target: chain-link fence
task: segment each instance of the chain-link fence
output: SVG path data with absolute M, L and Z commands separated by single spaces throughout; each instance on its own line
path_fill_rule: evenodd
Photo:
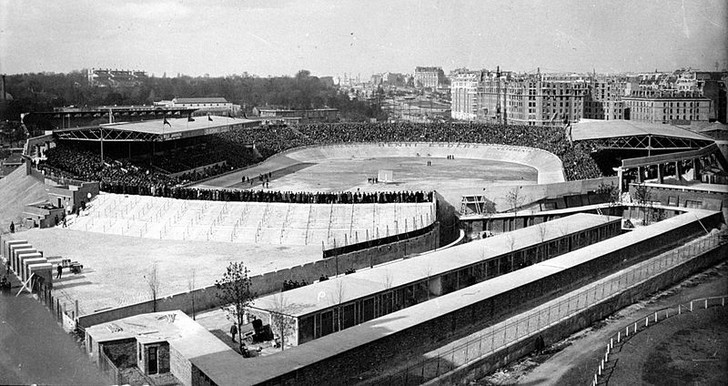
M 418 363 L 414 363 L 382 380 L 390 384 L 406 385 L 421 384 L 477 359 L 496 352 L 519 341 L 530 337 L 569 317 L 668 269 L 683 263 L 702 253 L 717 247 L 726 242 L 722 234 L 715 234 L 695 241 L 654 258 L 634 265 L 621 273 L 585 286 L 559 301 L 552 301 L 525 313 L 487 328 L 477 336 L 456 347 L 448 347 L 439 351 L 426 354 L 424 359 Z

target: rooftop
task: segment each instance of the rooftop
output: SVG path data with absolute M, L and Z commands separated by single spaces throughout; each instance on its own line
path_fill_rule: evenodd
M 612 221 L 619 221 L 617 217 L 580 213 L 548 222 L 544 228 L 546 233 L 542 241 L 539 226 L 533 226 L 469 243 L 444 250 L 436 251 L 408 259 L 398 261 L 367 270 L 290 290 L 285 292 L 285 301 L 290 310 L 289 314 L 298 317 L 380 292 L 435 276 L 493 257 L 561 237 L 565 234 L 580 231 Z M 279 308 L 280 297 L 276 294 L 257 299 L 253 304 L 253 308 L 266 310 Z
M 624 120 L 583 120 L 572 125 L 572 136 L 574 141 L 599 139 L 620 137 L 648 135 L 659 136 L 683 138 L 708 141 L 712 142 L 712 139 L 702 135 L 673 125 L 638 121 Z
M 679 227 L 711 216 L 715 212 L 692 209 L 688 212 L 659 222 L 568 253 L 505 275 L 500 276 L 475 284 L 467 289 L 450 293 L 366 322 L 337 333 L 325 336 L 302 345 L 288 349 L 275 355 L 260 357 L 253 361 L 234 362 L 235 359 L 214 355 L 197 358 L 194 362 L 196 366 L 207 365 L 218 369 L 215 380 L 225 383 L 258 384 L 290 372 L 294 369 L 304 367 L 423 323 L 440 315 L 444 315 L 479 302 L 527 283 L 562 271 L 568 266 L 599 258 L 613 251 L 618 250 Z M 239 364 L 231 367 L 232 363 Z
M 193 97 L 191 98 L 173 98 L 173 102 L 177 104 L 183 104 L 216 103 L 229 103 L 225 98 L 221 97 Z
M 205 135 L 225 131 L 233 125 L 248 125 L 260 123 L 256 120 L 225 117 L 221 116 L 204 116 L 200 117 L 194 117 L 192 122 L 187 118 L 166 118 L 167 125 L 164 119 L 160 119 L 134 122 L 127 122 L 107 124 L 101 125 L 105 129 L 111 129 L 119 131 L 126 131 L 159 135 L 172 136 L 183 133 L 203 130 Z
M 100 343 L 131 338 L 136 338 L 139 343 L 150 343 L 166 341 L 186 358 L 190 359 L 199 356 L 229 351 L 233 354 L 237 355 L 230 347 L 206 329 L 179 310 L 144 314 L 137 315 L 93 326 L 86 329 L 86 334 L 90 335 L 93 339 Z

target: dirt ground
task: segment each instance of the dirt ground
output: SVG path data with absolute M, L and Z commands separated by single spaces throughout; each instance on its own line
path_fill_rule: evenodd
M 652 314 L 657 310 L 698 298 L 728 294 L 728 263 L 723 263 L 687 279 L 679 284 L 640 302 L 619 311 L 608 318 L 559 342 L 554 343 L 540 354 L 527 357 L 471 384 L 476 385 L 582 385 L 589 384 L 604 352 L 604 348 L 608 339 L 626 324 Z M 637 335 L 634 339 L 644 339 L 652 343 L 640 345 L 645 349 L 636 350 L 623 359 L 621 355 L 617 367 L 609 383 L 614 385 L 629 384 L 681 384 L 723 384 L 728 377 L 726 370 L 725 348 L 728 344 L 725 322 L 725 310 L 714 310 L 719 316 L 709 316 L 713 311 L 709 310 L 693 318 L 677 318 L 663 322 Z M 670 382 L 662 376 L 684 369 L 684 355 L 700 359 L 711 359 L 705 363 L 697 362 L 702 370 L 710 371 L 712 378 L 693 378 L 691 382 Z M 716 347 L 722 347 L 715 355 L 719 363 L 711 363 L 713 352 L 705 353 Z M 622 368 L 622 363 L 636 363 L 636 361 L 647 365 Z M 685 342 L 690 342 L 690 351 L 685 353 Z M 694 328 L 695 333 L 686 333 Z M 618 372 L 623 378 L 616 378 Z
M 719 306 L 706 309 L 697 309 L 693 312 L 670 318 L 636 335 L 615 354 L 616 366 L 608 382 L 615 385 L 632 384 L 659 385 L 684 385 L 688 384 L 713 385 L 726 384 L 728 372 L 728 324 L 725 322 L 728 315 L 728 309 Z

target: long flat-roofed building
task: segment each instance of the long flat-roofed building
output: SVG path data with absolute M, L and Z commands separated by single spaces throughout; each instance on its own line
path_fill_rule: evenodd
M 222 97 L 199 97 L 185 98 L 180 97 L 172 99 L 171 101 L 164 101 L 154 102 L 155 106 L 162 106 L 178 108 L 184 108 L 195 109 L 194 115 L 209 115 L 236 116 L 240 113 L 240 105 L 233 104 Z
M 334 108 L 304 109 L 269 109 L 255 107 L 252 112 L 263 120 L 274 121 L 283 121 L 286 123 L 301 123 L 324 122 L 337 122 L 339 119 L 339 110 Z
M 268 296 L 256 300 L 250 311 L 269 323 L 271 312 L 283 314 L 292 319 L 294 327 L 286 341 L 295 345 L 303 343 L 457 290 L 465 288 L 478 282 L 510 272 L 620 234 L 621 230 L 621 218 L 588 214 L 576 214 L 537 226 L 533 226 L 463 245 L 380 266 L 367 270 Z
M 623 97 L 625 113 L 624 119 L 657 123 L 687 124 L 692 121 L 708 121 L 711 109 L 711 100 L 702 96 L 702 92 L 692 91 L 658 90 L 644 89 L 634 91 L 628 96 Z

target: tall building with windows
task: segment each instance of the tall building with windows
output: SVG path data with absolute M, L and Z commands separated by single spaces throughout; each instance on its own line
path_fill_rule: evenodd
M 627 83 L 624 77 L 618 76 L 601 76 L 593 75 L 587 82 L 587 88 L 584 95 L 584 105 L 583 118 L 588 119 L 611 120 L 619 120 L 624 119 L 624 102 L 622 99 L 625 93 Z
M 453 78 L 451 89 L 452 101 L 451 116 L 455 119 L 507 124 L 534 126 L 555 126 L 577 121 L 582 118 L 584 92 L 587 84 L 582 77 L 569 75 L 521 74 L 498 71 L 493 72 L 485 70 L 478 74 L 462 73 Z
M 657 123 L 688 124 L 692 121 L 708 121 L 711 108 L 711 100 L 702 96 L 702 92 L 696 91 L 679 91 L 672 89 L 649 89 L 645 89 L 632 91 L 630 95 L 623 97 L 624 105 L 624 119 Z
M 436 89 L 439 85 L 443 83 L 445 77 L 444 72 L 441 67 L 416 67 L 414 75 L 414 79 L 415 87 L 422 88 L 429 88 Z
M 474 121 L 478 119 L 479 95 L 481 71 L 468 71 L 451 75 L 451 117 L 458 120 Z

